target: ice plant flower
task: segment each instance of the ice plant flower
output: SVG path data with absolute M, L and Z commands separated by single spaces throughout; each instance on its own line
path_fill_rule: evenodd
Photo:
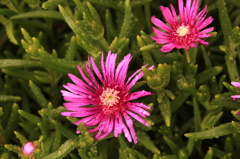
M 153 26 L 153 31 L 156 36 L 151 38 L 160 44 L 164 44 L 160 50 L 165 53 L 169 52 L 175 48 L 180 49 L 182 48 L 187 50 L 191 47 L 197 47 L 196 43 L 199 43 L 203 45 L 208 45 L 209 43 L 204 41 L 202 38 L 206 38 L 211 36 L 210 32 L 212 32 L 214 28 L 212 27 L 205 29 L 204 28 L 208 26 L 213 20 L 212 16 L 206 18 L 207 9 L 207 5 L 198 13 L 199 5 L 199 0 L 187 0 L 185 7 L 183 0 L 178 0 L 178 6 L 179 14 L 178 16 L 172 4 L 171 3 L 170 8 L 162 6 L 159 7 L 167 23 L 166 24 L 162 21 L 154 16 L 152 16 L 151 20 L 154 25 L 160 28 L 160 30 Z
M 91 127 L 89 132 L 96 132 L 95 138 L 98 140 L 102 139 L 113 132 L 114 137 L 116 137 L 123 132 L 129 142 L 137 143 L 137 136 L 133 124 L 133 119 L 134 119 L 146 126 L 149 126 L 147 122 L 143 119 L 151 114 L 147 111 L 151 109 L 143 103 L 135 102 L 130 101 L 153 94 L 144 90 L 131 93 L 130 90 L 136 83 L 144 75 L 141 69 L 138 70 L 128 78 L 127 77 L 128 66 L 132 58 L 131 54 L 126 55 L 120 63 L 116 67 L 117 54 L 112 53 L 109 51 L 105 61 L 102 53 L 100 64 L 101 69 L 98 68 L 92 57 L 89 58 L 88 62 L 85 66 L 86 72 L 78 65 L 78 69 L 81 76 L 81 79 L 71 74 L 68 74 L 69 78 L 74 82 L 62 86 L 69 91 L 63 90 L 61 91 L 64 98 L 67 102 L 63 104 L 68 111 L 60 113 L 65 116 L 77 117 L 81 119 L 73 123 L 78 126 L 82 121 L 87 127 Z
M 26 155 L 31 155 L 35 149 L 35 147 L 33 143 L 34 142 L 28 142 L 24 144 L 23 149 L 23 154 Z
M 231 82 L 232 85 L 236 87 L 240 88 L 240 82 Z M 239 98 L 240 98 L 240 95 L 234 95 L 232 96 L 231 96 L 233 100 L 235 100 Z

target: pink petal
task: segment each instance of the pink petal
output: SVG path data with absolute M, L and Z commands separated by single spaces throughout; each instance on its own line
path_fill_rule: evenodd
M 210 28 L 205 29 L 198 33 L 201 34 L 205 34 L 213 31 L 214 29 L 214 27 L 210 27 Z M 208 35 L 209 35 L 209 34 L 208 33 Z
M 154 40 L 159 44 L 165 44 L 171 42 L 171 38 L 164 38 L 166 39 L 159 37 L 161 38 L 150 37 Z
M 131 86 L 127 86 L 132 82 L 133 79 L 135 79 L 134 81 L 136 81 L 137 79 L 141 79 L 143 75 L 144 74 L 140 74 L 142 71 L 142 68 L 139 69 L 130 76 L 127 81 L 125 85 L 130 88 L 131 88 Z M 141 75 L 139 77 L 139 74 Z M 134 82 L 132 83 L 136 84 Z M 135 77 L 138 76 L 137 78 Z M 138 74 L 138 75 L 137 75 L 137 74 Z
M 152 95 L 152 93 L 150 92 L 148 92 L 144 90 L 140 91 L 139 91 L 129 94 L 128 99 L 129 101 L 140 98 L 140 97 L 149 96 L 147 95 Z
M 94 118 L 97 118 L 89 121 L 84 125 L 89 126 L 94 126 L 101 122 L 104 118 L 105 116 L 102 114 L 98 113 L 98 115 Z
M 143 108 L 149 110 L 151 110 L 151 108 L 146 105 L 142 103 L 135 103 L 129 102 L 128 101 L 127 106 L 134 106 Z
M 114 137 L 116 137 L 120 134 L 122 133 L 122 128 L 119 121 L 120 119 L 118 118 L 122 118 L 117 115 L 114 119 L 115 120 L 114 123 Z
M 133 106 L 131 105 L 126 108 L 130 110 L 131 110 L 131 111 L 136 113 L 143 117 L 144 119 L 147 115 L 148 116 L 151 114 L 149 112 L 139 107 Z
M 239 98 L 240 98 L 240 95 L 234 95 L 230 97 L 233 99 L 231 100 L 235 100 Z
M 175 20 L 169 8 L 161 6 L 160 5 L 160 10 L 161 10 L 164 17 L 169 25 L 171 26 L 172 24 Z
M 208 45 L 209 43 L 210 42 L 205 42 L 205 41 L 200 39 L 196 39 L 195 41 L 203 45 Z
M 204 21 L 200 23 L 197 29 L 201 30 L 202 29 L 206 27 L 207 26 L 212 23 L 213 19 L 212 17 L 208 17 L 208 18 L 204 20 Z
M 98 68 L 95 63 L 93 58 L 91 56 L 89 59 L 90 61 L 94 71 L 98 78 L 101 82 L 102 84 L 103 82 L 103 78 Z
M 155 34 L 158 38 L 161 37 L 162 38 L 166 38 L 166 39 L 170 37 L 171 37 L 171 35 L 167 33 L 161 31 L 154 27 L 152 27 L 153 30 Z
M 80 73 L 82 77 L 86 82 L 88 85 L 88 87 L 89 85 L 91 89 L 93 86 L 93 84 L 91 80 L 89 80 L 89 78 L 85 76 L 85 75 L 82 70 L 80 66 L 77 66 Z M 90 66 L 86 66 L 84 67 L 88 67 Z
M 137 136 L 135 131 L 133 127 L 133 122 L 131 118 L 127 115 L 128 114 L 124 112 L 123 115 L 125 119 L 126 122 L 131 134 L 131 138 L 133 139 L 134 144 L 138 143 L 137 142 Z
M 181 20 L 184 16 L 183 17 L 184 11 L 184 7 L 183 0 L 178 0 L 178 6 L 180 17 Z
M 73 107 L 65 106 L 66 110 L 67 110 L 75 112 L 91 111 L 98 112 L 100 113 L 101 109 L 98 107 L 97 106 L 93 107 Z
M 123 59 L 118 65 L 116 70 L 115 79 L 120 85 L 124 85 L 124 82 L 126 78 L 128 67 L 130 62 L 132 58 L 131 54 L 127 54 L 129 55 L 126 55 Z
M 172 43 L 168 43 L 170 44 L 163 45 L 161 49 L 160 50 L 165 53 L 172 51 L 175 47 L 176 46 Z
M 100 139 L 102 139 L 108 135 L 112 132 L 114 123 L 112 117 L 111 119 L 110 117 L 109 122 L 106 126 L 106 128 L 105 126 L 106 130 L 104 130 L 104 134 L 98 137 Z
M 104 54 L 102 54 L 101 57 L 101 67 L 102 71 L 103 79 L 104 82 L 107 80 L 106 71 L 104 61 Z M 104 84 L 106 83 L 102 83 Z
M 123 122 L 121 116 L 119 119 L 119 124 L 122 128 L 124 133 L 124 135 L 130 143 L 131 141 L 132 143 L 132 138 L 129 132 L 129 131 Z
M 86 100 L 81 100 L 81 102 L 74 103 L 72 102 L 67 103 L 63 103 L 64 106 L 69 107 L 75 107 L 88 105 L 92 104 L 92 101 Z
M 129 111 L 126 111 L 127 113 L 128 114 L 132 117 L 138 121 L 142 124 L 146 126 L 150 126 L 149 125 L 144 119 L 137 115 Z
M 176 22 L 178 19 L 178 17 L 174 8 L 172 4 L 170 4 L 171 11 L 174 19 Z
M 133 85 L 135 85 L 138 80 L 141 79 L 144 74 L 142 73 L 144 72 L 140 72 L 139 74 L 134 77 L 131 81 L 127 82 L 128 84 L 126 87 L 128 91 Z
M 100 121 L 101 117 L 100 119 L 99 116 L 99 114 L 94 114 L 94 115 L 83 118 L 82 119 L 75 122 L 74 123 L 75 125 L 79 125 L 81 122 L 86 123 L 87 123 L 92 120 L 93 120 L 100 122 L 101 120 Z M 97 116 L 99 119 L 97 120 L 96 120 Z
M 61 115 L 66 116 L 71 116 L 72 112 L 62 112 Z
M 236 87 L 240 88 L 240 82 L 231 82 L 232 85 Z
M 111 53 L 109 50 L 106 60 L 105 65 L 106 71 L 109 75 L 111 79 L 114 79 L 114 74 L 115 66 L 116 62 L 117 54 L 111 54 Z
M 59 91 L 62 93 L 62 96 L 67 97 L 65 96 L 70 97 L 77 98 L 81 97 L 81 95 L 77 95 L 67 91 L 63 90 Z
M 154 16 L 152 16 L 151 20 L 153 24 L 165 31 L 167 32 L 171 32 L 171 28 L 164 23 L 160 20 Z

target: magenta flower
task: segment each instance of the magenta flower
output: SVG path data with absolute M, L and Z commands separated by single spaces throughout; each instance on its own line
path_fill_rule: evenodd
M 231 82 L 232 85 L 236 87 L 240 88 L 240 82 Z M 239 98 L 240 98 L 240 95 L 234 95 L 232 96 L 231 96 L 233 100 L 235 100 Z
M 150 108 L 142 103 L 134 102 L 129 102 L 131 101 L 147 95 L 152 95 L 152 93 L 143 90 L 131 93 L 129 91 L 144 74 L 140 68 L 127 79 L 126 78 L 129 64 L 132 58 L 131 54 L 127 54 L 115 69 L 116 64 L 117 54 L 109 52 L 104 63 L 104 56 L 102 53 L 101 62 L 101 69 L 99 70 L 92 57 L 90 57 L 86 66 L 85 65 L 86 71 L 84 71 L 78 65 L 78 69 L 82 78 L 81 79 L 71 74 L 67 74 L 74 83 L 68 83 L 62 87 L 69 91 L 61 90 L 64 100 L 69 101 L 63 104 L 68 112 L 63 112 L 62 115 L 65 116 L 79 117 L 81 119 L 73 123 L 78 126 L 83 121 L 87 127 L 94 127 L 88 131 L 91 132 L 96 132 L 95 138 L 98 140 L 102 139 L 113 132 L 114 137 L 116 137 L 123 132 L 128 141 L 131 142 L 137 143 L 137 137 L 133 125 L 133 119 L 134 119 L 146 126 L 149 126 L 147 122 L 143 119 L 151 114 L 146 110 L 150 110 Z
M 31 155 L 35 149 L 35 147 L 33 143 L 34 142 L 28 142 L 24 144 L 23 149 L 23 154 L 26 155 Z
M 205 29 L 204 28 L 210 24 L 214 20 L 211 16 L 206 19 L 207 6 L 203 7 L 205 8 L 198 13 L 199 5 L 198 0 L 187 0 L 185 7 L 183 1 L 184 0 L 178 0 L 179 17 L 177 14 L 172 4 L 170 8 L 162 6 L 160 6 L 160 10 L 161 10 L 163 15 L 166 20 L 167 24 L 162 21 L 154 16 L 152 16 L 151 20 L 153 24 L 160 28 L 161 30 L 154 27 L 152 28 L 156 36 L 151 38 L 160 44 L 164 44 L 160 50 L 165 53 L 170 51 L 175 48 L 179 49 L 182 48 L 187 50 L 191 47 L 197 47 L 196 43 L 199 43 L 203 45 L 207 45 L 210 43 L 203 41 L 205 40 L 200 38 L 206 38 L 211 36 L 210 32 L 212 32 L 214 28 L 212 27 Z

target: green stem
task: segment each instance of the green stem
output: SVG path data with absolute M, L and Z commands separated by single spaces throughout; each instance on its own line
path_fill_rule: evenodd
M 152 26 L 150 22 L 151 16 L 150 8 L 150 4 L 148 3 L 149 4 L 145 4 L 144 7 L 146 22 L 147 29 L 150 33 L 152 29 L 151 30 L 151 26 Z
M 189 50 L 184 50 L 185 55 L 187 62 L 187 63 L 191 63 L 190 52 Z
M 98 40 L 101 46 L 104 50 L 105 52 L 109 51 L 109 46 L 105 38 L 103 37 L 102 37 Z

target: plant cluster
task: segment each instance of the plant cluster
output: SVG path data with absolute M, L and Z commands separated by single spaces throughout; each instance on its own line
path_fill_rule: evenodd
M 79 158 L 86 159 L 186 159 L 190 158 L 209 159 L 221 158 L 228 159 L 238 159 L 240 150 L 240 106 L 239 102 L 240 94 L 239 62 L 240 58 L 240 2 L 236 0 L 165 0 L 50 0 L 46 1 L 38 0 L 0 0 L 0 134 L 0 158 L 5 159 L 21 158 L 26 159 L 52 159 L 67 158 L 75 159 Z

